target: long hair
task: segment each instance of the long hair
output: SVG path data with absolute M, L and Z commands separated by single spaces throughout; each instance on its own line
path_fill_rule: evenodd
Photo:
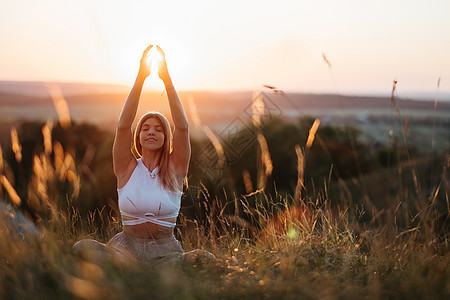
M 169 123 L 166 117 L 162 114 L 158 112 L 149 112 L 142 116 L 137 125 L 134 134 L 133 151 L 137 159 L 138 158 L 142 157 L 142 146 L 139 137 L 142 126 L 145 121 L 150 118 L 155 118 L 159 119 L 163 127 L 163 132 L 165 137 L 163 145 L 161 149 L 161 155 L 158 164 L 158 177 L 164 188 L 171 190 L 171 191 L 182 190 L 182 189 L 177 182 L 172 170 L 170 170 L 169 165 L 169 156 L 172 151 L 172 134 Z

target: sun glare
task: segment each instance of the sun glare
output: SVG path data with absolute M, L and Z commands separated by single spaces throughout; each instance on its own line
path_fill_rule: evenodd
M 156 37 L 151 40 L 136 40 L 133 45 L 122 46 L 121 44 L 116 56 L 117 66 L 121 79 L 132 85 L 132 78 L 135 78 L 135 74 L 137 70 L 139 59 L 148 42 L 154 45 L 147 55 L 147 62 L 151 68 L 150 77 L 146 80 L 145 87 L 162 92 L 165 87 L 158 75 L 158 63 L 162 58 L 158 52 L 156 46 L 157 44 L 164 51 L 169 73 L 173 81 L 179 89 L 184 89 L 190 86 L 192 79 L 192 74 L 195 69 L 194 66 L 195 56 L 192 52 L 192 47 L 186 47 L 182 42 L 171 40 L 169 36 Z
M 156 46 L 154 46 L 149 52 L 147 56 L 147 63 L 151 65 L 151 71 L 158 70 L 158 62 L 162 60 L 162 56 L 161 55 L 157 50 Z
M 158 71 L 159 71 L 158 66 L 159 62 L 163 59 L 162 58 L 161 54 L 157 51 L 156 45 L 152 47 L 147 56 L 147 62 L 150 66 L 151 72 L 149 77 L 151 82 L 152 81 L 159 80 Z

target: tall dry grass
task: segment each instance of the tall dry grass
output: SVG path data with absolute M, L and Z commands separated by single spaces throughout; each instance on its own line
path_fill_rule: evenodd
M 194 99 L 192 95 L 188 95 L 187 100 L 188 105 L 190 112 L 191 119 L 193 122 L 194 128 L 202 130 L 211 142 L 214 148 L 218 158 L 217 163 L 219 169 L 223 168 L 225 164 L 226 160 L 225 153 L 222 145 L 220 141 L 212 130 L 207 126 L 202 124 L 201 120 L 197 112 L 197 107 Z
M 161 270 L 152 270 L 124 268 L 107 259 L 93 263 L 79 260 L 71 255 L 71 247 L 77 239 L 95 233 L 98 227 L 84 227 L 74 202 L 81 190 L 80 172 L 73 156 L 65 150 L 59 142 L 51 140 L 52 122 L 42 126 L 43 152 L 33 156 L 33 173 L 24 193 L 18 193 L 7 162 L 0 158 L 2 198 L 12 204 L 3 214 L 0 223 L 0 298 L 5 299 L 75 299 L 92 299 L 193 298 L 197 299 L 228 298 L 322 299 L 353 298 L 385 299 L 389 298 L 410 299 L 421 298 L 444 299 L 450 296 L 449 244 L 448 225 L 450 210 L 448 195 L 448 162 L 441 166 L 439 183 L 428 197 L 419 196 L 417 186 L 421 181 L 413 179 L 420 174 L 409 165 L 398 167 L 396 176 L 404 180 L 394 196 L 395 202 L 381 211 L 363 211 L 360 198 L 349 200 L 345 206 L 334 207 L 326 188 L 309 197 L 304 193 L 309 151 L 315 141 L 319 142 L 319 120 L 314 121 L 304 144 L 291 147 L 297 156 L 297 180 L 294 196 L 266 192 L 268 179 L 275 166 L 270 157 L 270 149 L 261 126 L 263 113 L 260 106 L 254 110 L 255 124 L 258 131 L 257 146 L 258 182 L 254 185 L 248 172 L 242 173 L 247 195 L 224 195 L 222 201 L 210 195 L 205 185 L 198 192 L 205 201 L 199 203 L 204 209 L 205 219 L 194 220 L 180 215 L 177 235 L 186 250 L 202 248 L 213 252 L 218 259 L 216 264 L 207 266 L 189 265 Z M 20 222 L 11 222 L 25 203 L 36 212 L 35 220 L 43 234 L 35 234 L 20 228 Z M 12 132 L 12 151 L 20 165 L 20 136 Z M 351 197 L 348 181 L 338 183 L 344 192 L 343 197 Z M 103 214 L 92 212 L 88 218 L 91 224 Z M 358 222 L 363 214 L 371 214 L 370 222 Z M 119 228 L 113 228 L 102 239 L 107 241 Z M 405 184 L 407 176 L 413 181 L 411 186 Z M 327 186 L 331 184 L 331 168 Z

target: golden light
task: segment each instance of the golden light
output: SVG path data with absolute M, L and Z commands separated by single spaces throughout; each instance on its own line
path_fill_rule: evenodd
M 147 86 L 151 87 L 157 90 L 163 90 L 164 86 L 162 82 L 159 77 L 158 72 L 159 70 L 158 65 L 162 58 L 161 54 L 157 51 L 156 45 L 154 45 L 150 50 L 148 54 L 148 57 L 147 62 L 150 66 L 150 68 L 151 72 L 147 81 Z
M 148 54 L 147 62 L 151 68 L 151 73 L 145 84 L 145 87 L 156 90 L 160 92 L 164 91 L 164 83 L 159 79 L 158 72 L 158 62 L 163 58 L 157 51 L 156 44 L 164 51 L 169 73 L 177 89 L 189 87 L 192 81 L 195 81 L 196 76 L 192 76 L 194 70 L 193 65 L 195 60 L 195 56 L 192 52 L 192 47 L 187 47 L 179 41 L 173 39 L 169 36 L 160 35 L 151 40 L 141 40 L 137 39 L 132 45 L 120 45 L 117 50 L 117 54 L 115 54 L 114 65 L 117 70 L 117 76 L 126 81 L 128 85 L 132 85 L 136 75 L 142 53 L 150 43 L 154 45 Z
M 150 50 L 147 56 L 147 63 L 150 65 L 152 73 L 157 73 L 158 71 L 158 63 L 162 60 L 162 56 L 161 55 L 157 50 L 157 48 L 155 44 Z

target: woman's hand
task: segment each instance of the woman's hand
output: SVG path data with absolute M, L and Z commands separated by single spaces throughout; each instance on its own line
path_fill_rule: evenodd
M 165 56 L 165 54 L 159 46 L 157 44 L 157 50 L 161 57 L 161 60 L 159 60 L 158 65 L 158 74 L 161 79 L 164 83 L 167 88 L 168 84 L 170 88 L 172 85 L 167 66 Z
M 151 63 L 148 61 L 149 57 L 148 52 L 150 51 L 153 46 L 154 45 L 149 45 L 144 51 L 140 61 L 140 66 L 138 74 L 138 77 L 140 77 L 144 79 L 150 75 L 151 69 Z

